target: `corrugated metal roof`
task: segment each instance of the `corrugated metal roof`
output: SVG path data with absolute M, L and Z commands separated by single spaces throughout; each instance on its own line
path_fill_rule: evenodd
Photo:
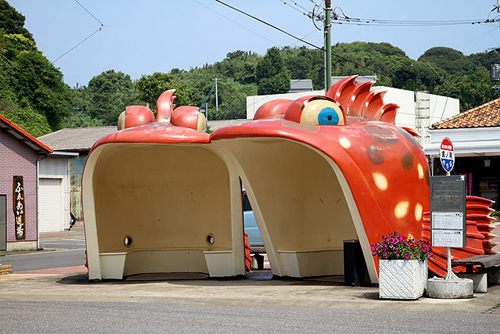
M 500 98 L 499 98 L 464 112 L 439 122 L 432 124 L 431 129 L 443 129 L 466 128 L 491 127 L 496 127 L 500 126 Z

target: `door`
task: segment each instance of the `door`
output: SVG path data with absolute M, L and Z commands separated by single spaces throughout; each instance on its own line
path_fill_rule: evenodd
M 0 195 L 0 251 L 2 251 L 6 250 L 7 233 L 6 224 L 6 195 Z
M 61 179 L 40 179 L 39 198 L 39 232 L 48 232 L 61 231 L 62 219 L 61 191 Z

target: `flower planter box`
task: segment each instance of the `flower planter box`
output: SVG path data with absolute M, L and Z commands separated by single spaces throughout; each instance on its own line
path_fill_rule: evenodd
M 423 295 L 427 288 L 427 280 L 428 272 L 427 261 L 409 260 L 380 260 L 379 265 L 379 297 L 385 299 L 404 299 L 413 300 L 417 299 Z

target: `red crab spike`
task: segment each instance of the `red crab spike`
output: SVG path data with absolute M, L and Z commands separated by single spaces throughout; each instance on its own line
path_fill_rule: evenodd
M 373 91 L 368 94 L 362 109 L 361 116 L 365 118 L 373 120 L 377 120 L 377 113 L 384 104 L 383 98 L 386 92 L 387 91 L 383 91 L 379 90 L 377 91 Z
M 343 110 L 348 114 L 348 105 L 351 95 L 354 91 L 356 87 L 355 80 L 359 76 L 355 75 L 353 76 L 347 77 L 337 82 L 330 88 L 326 94 L 327 97 L 329 97 L 340 104 Z
M 395 124 L 395 120 L 399 106 L 398 104 L 392 103 L 387 103 L 389 104 L 384 104 L 379 111 L 380 115 L 378 116 L 378 120 L 389 123 L 394 124 Z
M 372 84 L 372 82 L 364 82 L 357 85 L 351 96 L 348 104 L 349 116 L 360 117 L 363 104 L 366 97 L 370 92 Z
M 174 89 L 163 92 L 157 100 L 157 122 L 170 122 L 171 115 L 173 110 L 175 106 L 173 103 L 176 97 L 172 95 L 175 93 L 175 89 Z
M 270 117 L 274 117 L 284 115 L 286 111 L 289 106 L 294 100 L 288 99 L 280 99 L 276 100 L 270 101 L 260 106 L 257 110 L 255 114 L 253 119 L 256 120 Z
M 415 130 L 411 128 L 407 127 L 400 127 L 403 129 L 407 132 L 414 137 L 421 137 L 421 134 Z
M 175 109 L 172 113 L 170 121 L 172 125 L 180 126 L 190 128 L 197 131 L 198 125 L 198 116 L 199 108 L 190 106 L 182 106 Z
M 130 128 L 135 127 L 152 122 L 154 122 L 154 115 L 152 111 L 148 107 L 142 106 L 127 106 L 125 114 L 125 128 Z

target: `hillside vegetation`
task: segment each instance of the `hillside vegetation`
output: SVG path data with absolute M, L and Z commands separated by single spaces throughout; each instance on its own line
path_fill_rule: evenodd
M 208 99 L 209 119 L 227 119 L 246 118 L 246 97 L 250 95 L 279 93 L 288 92 L 291 79 L 312 79 L 314 89 L 322 89 L 324 85 L 324 54 L 322 50 L 298 47 L 269 48 L 264 56 L 250 51 L 237 50 L 229 53 L 219 62 L 185 70 L 175 68 L 166 73 L 158 72 L 145 74 L 134 82 L 129 75 L 112 69 L 96 75 L 85 85 L 71 88 L 63 82 L 63 74 L 49 62 L 37 48 L 31 33 L 23 26 L 25 18 L 4 0 L 0 0 L 0 112 L 35 136 L 39 136 L 64 127 L 115 125 L 119 114 L 130 104 L 148 104 L 154 110 L 156 98 L 165 90 L 176 89 L 176 105 L 201 106 L 217 78 L 218 82 L 218 111 L 215 110 L 215 93 Z M 352 42 L 335 44 L 332 48 L 332 76 L 363 75 L 376 75 L 380 85 L 416 91 L 424 91 L 460 99 L 461 112 L 492 100 L 499 95 L 490 76 L 491 64 L 500 64 L 500 50 L 465 55 L 458 51 L 447 47 L 437 47 L 429 49 L 416 60 L 408 58 L 404 51 L 387 43 Z

